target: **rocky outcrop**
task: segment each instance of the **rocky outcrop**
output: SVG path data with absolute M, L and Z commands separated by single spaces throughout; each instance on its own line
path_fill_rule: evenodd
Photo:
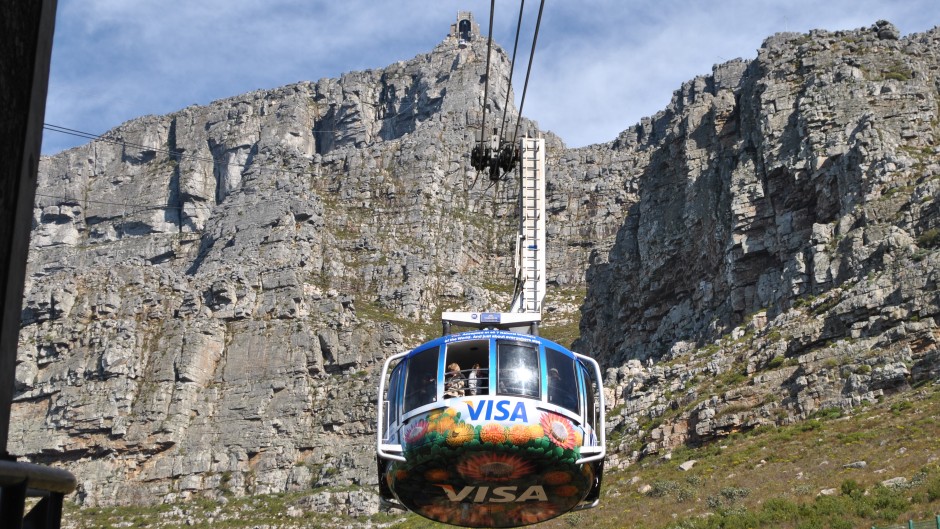
M 481 125 L 486 42 L 447 39 L 428 54 L 386 68 L 257 92 L 126 123 L 99 140 L 41 161 L 9 450 L 32 460 L 63 463 L 79 477 L 79 500 L 88 505 L 142 503 L 200 495 L 252 494 L 327 486 L 374 486 L 375 368 L 385 358 L 437 334 L 439 311 L 492 309 L 510 304 L 515 187 L 509 180 L 492 185 L 470 168 L 468 152 Z M 606 382 L 619 462 L 763 423 L 797 421 L 830 407 L 848 407 L 938 376 L 937 290 L 940 166 L 938 123 L 940 32 L 901 37 L 891 25 L 881 23 L 860 31 L 771 36 L 754 61 L 731 61 L 682 86 L 667 109 L 627 130 L 611 143 L 572 150 L 548 132 L 549 317 L 569 321 L 586 288 L 578 349 L 598 356 L 608 369 Z M 488 116 L 516 115 L 506 101 L 509 60 L 498 48 L 493 54 Z M 346 490 L 312 496 L 303 508 L 372 512 L 360 493 Z
M 765 42 L 755 61 L 718 65 L 712 75 L 686 83 L 663 113 L 623 134 L 611 148 L 645 153 L 638 160 L 639 190 L 608 256 L 588 269 L 588 294 L 583 310 L 581 348 L 590 348 L 616 369 L 609 378 L 620 421 L 630 440 L 652 428 L 644 449 L 653 452 L 760 424 L 793 422 L 828 408 L 844 409 L 938 376 L 938 337 L 938 192 L 940 188 L 940 31 L 899 39 L 892 25 L 882 21 L 868 30 L 775 35 Z

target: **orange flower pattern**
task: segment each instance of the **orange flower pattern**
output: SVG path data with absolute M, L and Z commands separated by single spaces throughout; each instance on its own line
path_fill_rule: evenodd
M 536 439 L 543 437 L 545 433 L 540 424 L 531 424 L 527 426 L 529 427 L 530 433 L 531 438 Z
M 530 462 L 517 455 L 512 454 L 490 453 L 485 452 L 468 456 L 457 465 L 458 472 L 466 479 L 479 482 L 503 482 L 515 480 L 532 473 L 534 467 Z
M 591 464 L 577 465 L 580 449 L 586 437 L 570 420 L 559 414 L 531 409 L 524 421 L 496 421 L 482 418 L 480 401 L 464 402 L 467 411 L 455 405 L 430 412 L 404 428 L 402 439 L 406 462 L 395 462 L 386 470 L 385 481 L 398 498 L 409 508 L 430 519 L 451 524 L 473 527 L 504 527 L 541 522 L 568 511 L 579 503 L 594 483 L 595 470 Z
M 532 439 L 532 435 L 530 430 L 527 425 L 521 424 L 511 426 L 508 433 L 510 441 L 515 445 L 519 446 L 523 445 Z
M 498 444 L 507 440 L 507 428 L 501 424 L 493 423 L 484 425 L 480 432 L 480 438 L 482 442 Z
M 456 425 L 453 429 L 446 433 L 446 441 L 449 446 L 457 446 L 463 444 L 472 440 L 475 432 L 473 427 L 465 423 L 461 423 Z

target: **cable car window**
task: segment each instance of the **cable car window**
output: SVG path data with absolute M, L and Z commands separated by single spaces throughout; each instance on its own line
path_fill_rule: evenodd
M 538 350 L 534 345 L 517 342 L 499 341 L 497 345 L 497 362 L 498 366 L 497 379 L 497 392 L 501 395 L 508 395 L 540 398 L 540 388 Z
M 489 340 L 470 340 L 450 343 L 446 348 L 445 389 L 444 398 L 488 394 L 489 378 Z
M 563 407 L 576 413 L 579 411 L 579 399 L 577 379 L 574 359 L 554 349 L 546 348 L 547 390 L 548 402 Z
M 439 348 L 435 347 L 417 353 L 408 359 L 407 376 L 405 390 L 405 408 L 406 412 L 424 405 L 437 401 L 437 373 Z
M 386 397 L 385 397 L 388 402 L 387 416 L 387 427 L 385 432 L 387 440 L 392 427 L 398 420 L 400 405 L 400 386 L 404 366 L 404 362 L 400 362 L 392 372 L 389 381 Z
M 592 376 L 592 372 L 579 362 L 578 365 L 582 373 L 582 378 L 584 382 L 584 391 L 586 402 L 585 417 L 593 430 L 596 426 L 596 414 L 594 377 Z

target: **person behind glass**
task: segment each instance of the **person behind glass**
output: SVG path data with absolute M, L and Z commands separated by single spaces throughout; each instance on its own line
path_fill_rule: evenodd
M 447 372 L 445 376 L 445 386 L 444 397 L 449 398 L 458 397 L 463 395 L 467 384 L 466 378 L 461 372 L 460 365 L 456 363 L 452 363 L 447 366 Z
M 437 400 L 436 395 L 436 377 L 432 374 L 421 378 L 425 382 L 416 388 L 413 395 L 409 396 L 409 399 L 413 399 L 414 404 L 408 406 L 413 407 L 419 406 L 433 402 Z
M 555 368 L 551 368 L 548 372 L 549 402 L 555 402 L 556 391 L 560 384 L 560 376 L 559 371 Z
M 480 363 L 475 363 L 472 368 L 469 375 L 468 380 L 468 395 L 476 395 L 479 393 L 478 389 L 480 385 Z

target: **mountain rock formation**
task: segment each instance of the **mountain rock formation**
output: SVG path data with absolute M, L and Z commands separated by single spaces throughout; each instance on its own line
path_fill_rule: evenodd
M 439 311 L 496 309 L 509 304 L 515 219 L 513 182 L 491 186 L 470 168 L 468 154 L 481 120 L 486 43 L 447 38 L 430 53 L 386 68 L 267 90 L 128 122 L 91 143 L 41 161 L 9 450 L 34 461 L 59 462 L 79 476 L 79 499 L 86 505 L 145 503 L 194 495 L 249 494 L 339 485 L 374 487 L 375 371 L 383 359 L 437 334 Z M 937 279 L 940 266 L 940 29 L 902 38 L 888 22 L 867 29 L 772 36 L 752 61 L 731 61 L 683 85 L 667 108 L 605 144 L 570 150 L 548 132 L 549 318 L 573 319 L 582 300 L 577 350 L 594 354 L 606 366 L 614 464 L 625 465 L 637 457 L 756 425 L 794 422 L 828 407 L 847 408 L 940 376 Z M 510 61 L 496 48 L 491 66 L 488 116 L 503 116 Z M 325 493 L 310 505 L 361 513 L 378 509 L 371 493 Z M 523 131 L 537 132 L 536 124 L 523 120 Z

